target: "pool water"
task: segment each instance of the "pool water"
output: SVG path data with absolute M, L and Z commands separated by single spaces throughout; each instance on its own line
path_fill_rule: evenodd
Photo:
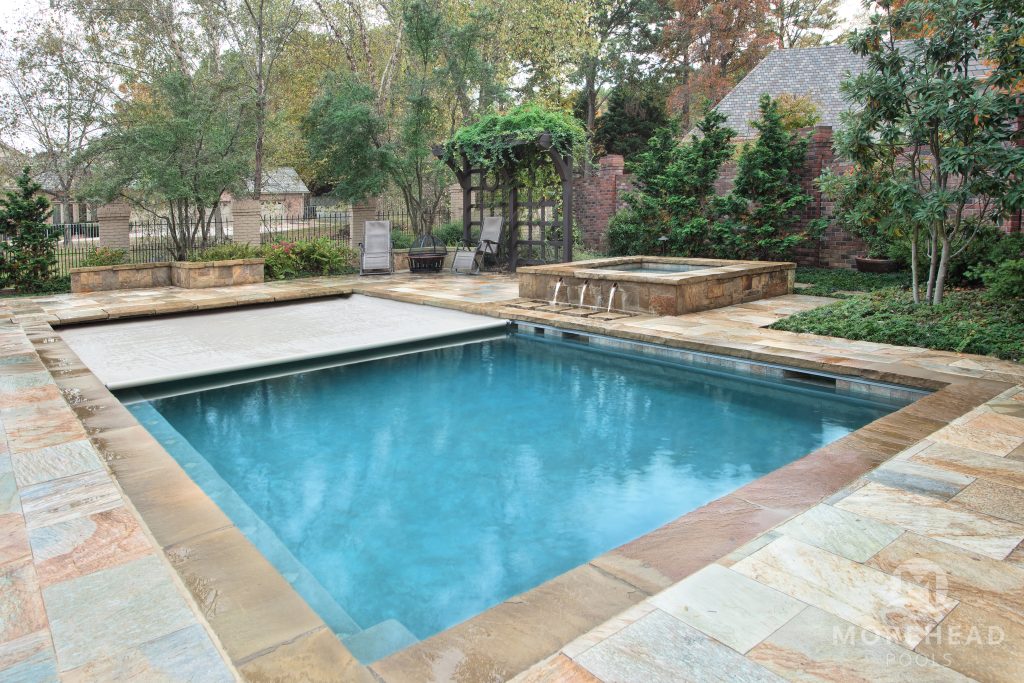
M 585 344 L 512 336 L 135 403 L 129 407 L 337 632 L 356 643 L 361 632 L 381 633 L 382 646 L 352 645 L 357 656 L 368 662 L 414 640 L 428 637 L 666 523 L 872 421 L 896 408 L 840 396 L 823 390 L 698 369 L 590 347 Z
M 641 262 L 639 263 L 629 263 L 618 265 L 604 266 L 599 269 L 604 270 L 609 270 L 643 274 L 655 274 L 659 275 L 672 274 L 702 270 L 710 268 L 711 266 L 653 262 Z

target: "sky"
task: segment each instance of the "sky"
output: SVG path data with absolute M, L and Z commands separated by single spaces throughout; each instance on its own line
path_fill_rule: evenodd
M 11 20 L 22 16 L 26 16 L 39 11 L 49 4 L 44 0 L 0 0 L 0 26 L 6 26 Z M 847 20 L 852 18 L 860 12 L 861 0 L 842 0 L 840 11 L 841 18 Z

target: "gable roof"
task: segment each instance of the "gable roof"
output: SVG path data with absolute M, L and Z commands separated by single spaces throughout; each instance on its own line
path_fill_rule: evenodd
M 849 110 L 849 104 L 842 99 L 839 85 L 849 75 L 859 74 L 864 68 L 864 59 L 850 51 L 846 45 L 832 45 L 823 47 L 779 49 L 770 53 L 733 88 L 714 109 L 728 116 L 727 125 L 737 131 L 737 137 L 744 138 L 756 135 L 756 131 L 749 123 L 759 117 L 758 100 L 764 92 L 775 98 L 784 94 L 809 97 L 817 106 L 820 119 L 817 125 L 840 126 L 840 113 Z
M 262 192 L 268 194 L 297 194 L 309 193 L 308 189 L 294 168 L 288 167 L 279 167 L 265 171 L 263 175 Z M 251 194 L 253 187 L 253 182 L 250 178 L 247 182 L 247 188 Z

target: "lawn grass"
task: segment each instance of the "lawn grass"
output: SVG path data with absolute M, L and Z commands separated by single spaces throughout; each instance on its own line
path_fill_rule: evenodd
M 863 273 L 849 269 L 837 269 L 798 267 L 796 273 L 796 283 L 812 284 L 812 287 L 797 289 L 795 293 L 816 296 L 836 296 L 838 292 L 848 291 L 869 292 L 892 288 L 910 288 L 910 271 L 878 274 L 874 273 Z M 840 299 L 845 295 L 839 295 Z
M 889 289 L 851 297 L 819 308 L 792 316 L 771 325 L 772 329 L 809 333 L 850 339 L 993 356 L 1014 361 L 1024 361 L 1024 299 L 995 301 L 982 290 L 953 290 L 946 293 L 943 303 L 939 306 L 913 305 L 910 292 L 896 289 Z

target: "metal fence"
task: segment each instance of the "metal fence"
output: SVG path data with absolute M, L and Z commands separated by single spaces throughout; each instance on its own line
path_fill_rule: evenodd
M 348 245 L 351 226 L 351 214 L 347 211 L 332 210 L 309 206 L 304 215 L 284 216 L 270 216 L 262 218 L 261 243 L 265 244 L 270 243 L 304 241 L 326 237 L 335 243 Z
M 164 219 L 154 219 L 156 220 L 131 222 L 129 228 L 129 246 L 128 253 L 129 261 L 133 263 L 146 263 L 166 261 L 177 258 L 174 242 L 169 222 Z M 232 229 L 230 221 L 216 220 L 209 225 L 205 242 L 198 236 L 196 246 L 188 251 L 191 253 L 197 252 L 202 249 L 231 241 Z
M 392 238 L 395 248 L 409 248 L 415 239 L 411 216 L 403 203 L 382 201 L 377 216 L 379 220 L 390 220 L 392 227 Z M 451 220 L 449 204 L 445 203 L 440 206 L 434 225 L 435 231 Z
M 95 222 L 61 224 L 53 226 L 60 238 L 58 242 L 56 251 L 57 261 L 54 271 L 54 275 L 61 276 L 68 274 L 71 268 L 79 267 L 92 253 L 98 245 L 99 225 Z

